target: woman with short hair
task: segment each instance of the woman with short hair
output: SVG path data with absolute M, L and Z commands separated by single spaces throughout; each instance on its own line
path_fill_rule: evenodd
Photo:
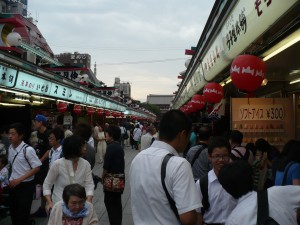
M 99 225 L 99 221 L 93 206 L 90 202 L 86 201 L 86 195 L 85 188 L 78 184 L 70 184 L 64 188 L 62 196 L 63 200 L 56 203 L 52 210 L 49 218 L 48 225 L 58 225 L 69 224 L 74 225 L 72 224 L 81 225 Z
M 66 138 L 63 144 L 63 157 L 55 161 L 51 167 L 44 182 L 43 187 L 43 193 L 46 198 L 48 205 L 48 209 L 52 208 L 55 203 L 61 200 L 64 187 L 69 184 L 77 183 L 85 187 L 85 189 L 87 196 L 87 201 L 92 202 L 92 199 L 94 191 L 94 183 L 93 183 L 91 167 L 88 161 L 81 157 L 86 154 L 86 143 L 83 138 L 73 135 L 67 138 Z M 54 184 L 52 196 L 51 195 L 51 189 Z

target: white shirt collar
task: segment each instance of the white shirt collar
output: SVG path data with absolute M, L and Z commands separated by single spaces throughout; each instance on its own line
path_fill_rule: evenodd
M 164 149 L 168 151 L 174 155 L 177 156 L 179 156 L 178 152 L 170 145 L 167 143 L 162 141 L 156 140 L 155 140 L 152 145 L 151 147 Z

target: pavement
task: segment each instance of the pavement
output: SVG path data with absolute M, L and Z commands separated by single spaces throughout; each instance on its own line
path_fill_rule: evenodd
M 131 163 L 133 159 L 139 152 L 130 148 L 132 147 L 125 147 L 125 169 L 126 183 L 124 192 L 122 196 L 123 216 L 122 225 L 134 225 L 132 217 L 131 207 L 130 200 L 130 192 L 129 175 L 129 171 Z M 98 185 L 94 193 L 93 202 L 96 212 L 100 221 L 100 225 L 109 225 L 109 221 L 108 217 L 104 203 L 104 197 L 102 184 L 98 183 Z M 103 164 L 96 163 L 95 167 L 93 169 L 93 173 L 97 175 L 102 175 L 102 168 Z M 46 218 L 35 218 L 35 225 L 47 225 L 48 219 Z M 9 216 L 4 219 L 0 220 L 0 225 L 12 225 L 10 218 Z M 40 204 L 40 200 L 34 200 L 32 206 L 31 211 L 34 212 L 37 210 Z

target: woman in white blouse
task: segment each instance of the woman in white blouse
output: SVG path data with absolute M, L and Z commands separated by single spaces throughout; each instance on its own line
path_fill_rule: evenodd
M 56 160 L 51 167 L 44 182 L 43 187 L 43 193 L 46 198 L 48 205 L 48 209 L 52 208 L 55 203 L 62 200 L 62 195 L 64 187 L 68 185 L 68 184 L 77 183 L 85 187 L 86 192 L 87 196 L 87 201 L 92 202 L 92 199 L 94 191 L 94 183 L 93 183 L 91 167 L 88 161 L 80 157 L 85 154 L 86 148 L 86 143 L 80 136 L 72 135 L 64 140 L 63 147 L 63 158 Z M 54 184 L 54 189 L 51 197 L 51 189 Z

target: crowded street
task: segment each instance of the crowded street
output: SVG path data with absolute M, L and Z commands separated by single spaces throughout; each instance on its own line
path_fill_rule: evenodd
M 129 146 L 125 146 L 125 170 L 126 182 L 124 192 L 122 196 L 123 214 L 123 225 L 133 225 L 133 221 L 132 217 L 130 201 L 130 189 L 129 176 L 128 176 L 131 163 L 133 159 L 138 153 L 139 151 L 133 149 Z M 103 188 L 101 183 L 99 183 L 95 191 L 93 202 L 98 217 L 101 225 L 109 225 L 109 222 L 106 209 L 105 208 L 104 201 Z M 47 225 L 48 221 L 48 218 L 34 218 L 35 224 L 38 225 Z M 103 164 L 97 163 L 94 168 L 93 173 L 101 175 L 102 171 Z M 12 225 L 9 215 L 7 217 L 0 220 L 0 225 Z M 31 212 L 33 212 L 37 210 L 40 199 L 33 201 Z

